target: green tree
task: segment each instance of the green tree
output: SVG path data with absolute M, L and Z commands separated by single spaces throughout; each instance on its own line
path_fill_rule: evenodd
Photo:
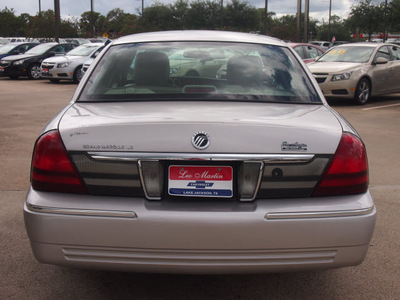
M 81 14 L 80 24 L 79 25 L 82 33 L 84 37 L 89 37 L 101 35 L 105 32 L 107 31 L 107 21 L 106 17 L 97 12 L 94 12 L 88 11 Z
M 190 8 L 187 13 L 187 19 L 185 28 L 190 29 L 206 29 L 211 30 L 223 27 L 221 4 L 220 2 L 207 0 L 208 1 L 197 0 L 190 3 Z
M 0 11 L 0 36 L 10 37 L 15 36 L 26 36 L 26 34 L 25 27 L 26 27 L 25 23 L 23 19 L 16 16 L 14 11 L 12 8 L 8 9 L 6 6 L 4 9 Z
M 128 14 L 124 13 L 124 11 L 118 8 L 115 8 L 107 13 L 106 17 L 107 21 L 107 31 L 114 34 L 114 37 L 117 37 L 120 33 L 124 26 L 125 20 L 127 18 Z
M 366 33 L 368 36 L 368 40 L 371 40 L 371 35 L 381 30 L 383 31 L 383 19 L 384 21 L 383 12 L 384 12 L 381 5 L 376 5 L 372 4 L 373 0 L 362 0 L 359 5 L 351 7 L 351 11 L 347 20 L 347 25 L 353 32 L 360 33 Z
M 247 2 L 242 2 L 238 0 L 233 0 L 225 6 L 223 13 L 224 13 L 223 20 L 224 26 L 230 29 L 237 31 L 242 31 L 246 32 L 259 30 L 260 16 L 256 8 L 252 6 Z
M 388 4 L 387 11 L 387 20 L 388 30 L 391 32 L 400 32 L 400 24 L 399 20 L 400 12 L 400 0 L 393 0 Z
M 270 27 L 269 33 L 270 35 L 281 39 L 287 41 L 297 41 L 298 37 L 297 28 L 297 15 L 285 15 L 278 18 L 274 18 Z M 308 32 L 311 33 L 309 37 L 317 35 L 318 31 L 318 20 L 313 18 L 309 18 L 308 27 Z M 301 13 L 301 24 L 304 24 L 305 13 Z M 303 29 L 300 33 L 304 34 Z
M 137 33 L 143 31 L 143 25 L 140 18 L 138 16 L 131 14 L 129 14 L 125 17 L 123 26 L 120 32 L 121 35 L 125 35 Z
M 55 23 L 55 15 L 53 10 L 48 10 L 46 11 L 42 11 L 40 15 L 39 14 L 30 18 L 28 25 L 28 29 L 27 33 L 29 37 L 40 38 L 51 38 L 55 36 L 55 31 L 54 27 Z
M 27 36 L 37 38 L 53 38 L 55 35 L 55 14 L 53 10 L 48 10 L 42 12 L 33 17 L 25 15 L 20 16 L 26 23 L 27 32 Z M 59 38 L 77 37 L 78 23 L 77 19 L 71 19 L 67 20 L 61 20 L 60 24 L 59 33 Z
M 259 18 L 260 22 L 258 31 L 263 34 L 265 34 L 270 35 L 271 33 L 274 22 L 274 18 L 276 18 L 276 14 L 277 13 L 268 11 L 267 15 L 268 21 L 268 25 L 267 32 L 265 32 L 265 8 L 259 8 L 257 9 L 259 16 Z
M 334 35 L 337 41 L 338 40 L 343 41 L 350 41 L 351 39 L 351 30 L 348 29 L 344 20 L 339 17 L 340 16 L 334 15 L 331 18 L 330 31 L 329 28 L 329 24 L 324 22 L 323 24 L 319 26 L 318 31 L 316 37 L 317 40 L 323 40 L 330 41 Z
M 173 25 L 175 29 L 186 29 L 188 24 L 190 21 L 188 18 L 188 11 L 190 10 L 190 6 L 188 1 L 186 0 L 177 0 L 176 2 L 170 5 L 170 9 L 172 13 L 172 16 L 174 25 Z
M 170 7 L 160 4 L 156 4 L 146 8 L 145 9 L 142 17 L 141 24 L 143 24 L 144 31 L 156 31 L 169 30 L 174 29 L 172 25 L 173 23 L 172 16 L 172 12 Z

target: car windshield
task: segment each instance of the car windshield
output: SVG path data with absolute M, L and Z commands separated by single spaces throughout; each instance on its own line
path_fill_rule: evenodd
M 143 43 L 118 45 L 110 47 L 89 77 L 81 94 L 78 101 L 119 101 L 172 100 L 225 100 L 286 102 L 309 103 L 321 102 L 316 92 L 298 61 L 287 48 L 277 46 L 239 43 L 205 42 L 171 42 L 169 43 Z
M 25 54 L 34 55 L 40 55 L 44 54 L 44 53 L 55 45 L 56 44 L 41 44 L 31 49 L 26 52 L 25 53 Z
M 18 46 L 14 44 L 5 44 L 5 45 L 0 47 L 0 54 L 6 54 L 16 47 Z
M 84 45 L 79 46 L 72 50 L 67 53 L 68 56 L 87 56 L 91 54 L 94 51 L 100 47 L 97 45 L 88 45 L 86 44 Z
M 347 62 L 360 63 L 364 63 L 368 62 L 371 56 L 375 49 L 375 47 L 366 47 L 368 46 L 354 47 L 348 46 L 346 47 L 336 47 L 332 49 L 319 59 L 318 62 Z

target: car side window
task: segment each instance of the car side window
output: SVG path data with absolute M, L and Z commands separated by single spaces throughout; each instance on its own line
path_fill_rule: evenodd
M 53 52 L 56 53 L 62 53 L 62 47 L 61 46 L 57 46 L 53 48 Z
M 25 51 L 27 51 L 36 46 L 35 44 L 29 44 L 31 45 L 27 45 L 27 47 Z
M 393 46 L 392 45 L 391 50 L 393 56 L 393 60 L 400 60 L 400 51 L 399 47 Z
M 375 60 L 380 57 L 382 57 L 388 60 L 389 62 L 391 59 L 389 50 L 387 46 L 382 46 L 384 47 L 381 47 L 378 51 L 376 55 Z
M 293 49 L 299 54 L 299 55 L 303 60 L 305 57 L 304 53 L 303 52 L 302 46 L 298 46 Z
M 318 49 L 317 49 L 313 47 L 309 46 L 305 48 L 308 50 L 306 50 L 308 53 L 308 57 L 313 58 L 315 58 L 321 55 L 321 54 L 318 53 Z
M 22 45 L 24 46 L 20 46 L 18 50 L 18 51 L 20 54 L 24 54 L 26 51 L 28 47 L 27 45 Z

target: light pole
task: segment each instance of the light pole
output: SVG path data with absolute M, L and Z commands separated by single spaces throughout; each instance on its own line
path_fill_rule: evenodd
M 41 0 L 39 0 L 39 17 L 41 14 Z
M 265 0 L 265 18 L 264 22 L 265 30 L 265 35 L 268 35 L 268 0 Z
M 93 4 L 93 0 L 90 0 L 91 9 L 90 20 L 92 32 L 92 37 L 94 37 L 95 33 L 94 15 Z
M 387 24 L 387 0 L 385 0 L 384 13 L 384 29 L 383 42 L 386 42 L 386 38 Z
M 60 17 L 60 4 L 59 0 L 54 0 L 55 16 L 55 38 L 56 42 L 59 42 L 59 35 Z
M 307 43 L 308 43 L 308 39 L 309 31 L 308 33 L 309 21 L 309 0 L 305 0 L 305 11 L 304 16 L 305 14 L 304 27 L 304 42 Z
M 297 39 L 300 44 L 301 40 L 301 0 L 298 0 L 297 3 L 297 27 L 298 39 Z
M 331 33 L 330 34 L 331 18 L 331 14 L 332 0 L 330 0 L 329 9 L 328 25 L 328 41 L 331 41 L 330 37 Z
M 224 15 L 223 4 L 223 0 L 221 0 L 221 22 L 220 27 L 221 25 L 221 30 L 223 29 L 224 23 Z

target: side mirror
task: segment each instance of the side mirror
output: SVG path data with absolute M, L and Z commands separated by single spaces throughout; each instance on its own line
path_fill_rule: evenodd
M 386 58 L 382 57 L 378 57 L 375 61 L 374 65 L 375 63 L 375 65 L 384 64 L 388 63 L 388 60 Z
M 49 52 L 48 56 L 51 57 L 56 55 L 57 54 L 53 51 L 52 51 L 50 52 Z

